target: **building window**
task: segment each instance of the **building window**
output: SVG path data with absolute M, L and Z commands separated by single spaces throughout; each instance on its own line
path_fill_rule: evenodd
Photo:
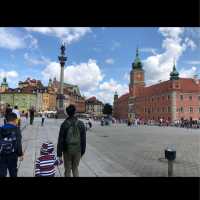
M 162 96 L 162 100 L 164 100 L 164 96 Z
M 157 97 L 157 101 L 159 101 L 159 97 Z
M 180 100 L 183 100 L 183 95 L 180 95 Z
M 145 107 L 145 112 L 146 114 L 147 110 Z
M 189 109 L 189 112 L 193 112 L 193 108 L 191 106 Z
M 170 95 L 168 95 L 168 101 L 170 99 Z
M 165 110 L 163 106 L 162 111 L 163 113 Z
M 198 96 L 198 100 L 200 101 L 200 96 Z
M 184 110 L 182 106 L 180 109 L 180 112 L 184 112 Z
M 200 112 L 200 106 L 199 108 L 199 114 Z
M 168 112 L 171 112 L 170 107 L 168 107 Z
M 157 112 L 159 112 L 159 108 L 157 108 Z
M 153 97 L 152 99 L 152 103 L 154 101 Z
M 192 100 L 192 96 L 189 96 L 189 100 Z

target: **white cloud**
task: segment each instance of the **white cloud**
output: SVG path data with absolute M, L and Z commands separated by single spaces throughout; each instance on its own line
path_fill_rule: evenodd
M 123 77 L 123 79 L 129 82 L 130 82 L 130 74 L 126 72 Z
M 191 67 L 193 68 L 187 69 L 182 68 L 179 73 L 180 73 L 180 76 L 184 78 L 193 78 L 194 76 L 195 75 L 196 75 L 197 68 L 195 66 Z
M 105 63 L 113 65 L 111 64 L 114 64 L 114 59 L 110 58 L 109 58 L 105 60 Z
M 91 32 L 91 29 L 87 27 L 52 27 L 27 27 L 29 28 L 24 28 L 28 31 L 32 32 L 36 32 L 47 35 L 52 36 L 59 38 L 62 42 L 67 42 L 65 43 L 69 44 L 73 42 L 77 41 L 87 33 Z
M 39 48 L 38 47 L 38 40 L 35 38 L 30 34 L 27 35 L 23 38 L 27 41 L 28 45 L 27 43 L 28 48 L 33 49 Z
M 3 77 L 10 78 L 14 78 L 18 77 L 18 73 L 15 71 L 14 70 L 10 71 L 5 71 L 0 69 L 0 78 L 5 78 Z
M 175 60 L 176 64 L 183 53 L 187 48 L 191 48 L 194 49 L 195 45 L 191 39 L 187 38 L 183 39 L 184 28 L 170 28 L 164 27 L 166 28 L 159 28 L 159 32 L 164 36 L 164 39 L 162 43 L 162 47 L 164 51 L 165 52 L 151 56 L 150 56 L 143 62 L 145 71 L 147 72 L 146 74 L 147 84 L 151 84 L 155 83 L 159 80 L 165 81 L 164 80 L 169 80 L 169 75 L 172 70 L 174 60 Z
M 99 84 L 103 79 L 103 75 L 101 71 L 99 66 L 97 65 L 96 60 L 90 59 L 89 58 L 88 62 L 75 65 L 67 66 L 64 71 L 64 78 L 65 82 L 73 84 L 78 85 L 82 91 L 86 92 L 87 91 L 94 91 L 99 85 Z M 52 62 L 47 65 L 47 66 L 42 72 L 43 77 L 47 79 L 51 77 L 51 78 L 56 77 L 59 81 L 60 77 L 60 64 L 56 62 Z
M 13 33 L 12 33 L 11 29 L 7 28 L 0 28 L 0 47 L 5 48 L 12 50 L 18 49 L 20 48 L 24 48 L 26 46 L 24 40 Z
M 97 97 L 103 101 L 103 102 L 107 103 L 107 102 L 112 104 L 113 102 L 113 97 L 116 90 L 119 96 L 128 92 L 129 91 L 128 88 L 127 84 L 123 84 L 123 85 L 119 83 L 113 79 L 110 79 L 108 82 L 106 81 L 101 84 L 100 83 L 99 89 L 101 90 L 97 93 Z
M 104 78 L 104 76 L 101 71 L 101 70 L 96 61 L 97 60 L 89 59 L 88 62 L 84 62 L 79 64 L 75 64 L 70 66 L 67 66 L 64 71 L 64 79 L 66 83 L 74 84 L 79 86 L 82 94 L 88 98 L 92 96 L 96 96 L 97 98 L 105 103 L 107 102 L 112 104 L 113 100 L 113 96 L 115 91 L 117 91 L 119 95 L 121 95 L 127 92 L 128 92 L 128 88 L 127 84 L 123 84 L 123 85 L 112 79 L 111 80 L 102 82 Z M 50 62 L 45 68 L 42 72 L 43 80 L 48 81 L 49 77 L 50 78 L 56 77 L 59 81 L 60 77 L 60 64 L 56 62 Z
M 86 98 L 88 98 L 92 96 L 96 96 L 97 98 L 98 99 L 104 103 L 108 103 L 113 104 L 113 100 L 115 91 L 119 94 L 119 96 L 128 92 L 128 86 L 125 84 L 121 84 L 112 79 L 108 80 L 110 81 L 105 81 L 99 85 L 99 86 L 95 91 L 89 92 L 91 91 L 84 92 L 84 96 L 85 94 Z
M 44 69 L 41 73 L 43 76 L 43 80 L 45 81 L 50 79 L 48 78 L 54 78 L 55 76 L 58 81 L 60 78 L 60 64 L 56 62 L 50 62 Z
M 127 84 L 122 85 L 122 84 L 117 83 L 115 80 L 111 79 L 110 80 L 109 82 L 104 82 L 101 84 L 100 84 L 99 88 L 102 90 L 109 91 L 115 93 L 113 92 L 117 91 L 119 95 L 123 94 L 127 92 L 128 92 L 128 88 Z
M 39 58 L 34 58 L 29 55 L 29 53 L 25 53 L 24 56 L 25 61 L 26 59 L 27 64 L 32 66 L 33 65 L 48 65 L 46 64 L 50 63 L 50 59 L 46 58 L 47 57 L 42 56 Z
M 154 48 L 141 48 L 140 51 L 143 52 L 148 52 L 153 54 L 156 55 L 156 49 Z
M 23 34 L 16 30 L 12 28 L 0 28 L 0 47 L 2 48 L 6 48 L 12 50 L 14 50 L 24 48 L 32 48 L 30 49 L 37 48 L 38 46 L 38 42 L 36 38 L 35 38 L 30 34 Z
M 187 46 L 191 48 L 192 50 L 196 49 L 197 46 L 196 45 L 193 40 L 192 40 L 187 37 L 186 39 L 185 37 L 185 42 Z
M 197 60 L 193 60 L 191 61 L 186 61 L 187 64 L 195 65 L 199 65 L 200 63 L 200 59 L 199 61 Z
M 5 71 L 1 69 L 0 70 L 0 79 L 3 79 L 5 76 L 7 79 L 7 84 L 8 82 L 10 88 L 10 85 L 11 87 L 10 82 L 13 86 L 16 85 L 18 80 L 17 81 L 17 77 L 19 77 L 19 74 L 15 71 L 13 70 L 9 71 Z
M 189 27 L 185 28 L 185 35 L 194 41 L 196 46 L 199 47 L 200 47 L 200 27 Z

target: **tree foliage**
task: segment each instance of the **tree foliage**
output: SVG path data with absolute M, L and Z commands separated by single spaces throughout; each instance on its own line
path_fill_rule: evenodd
M 103 114 L 110 115 L 112 114 L 112 105 L 111 105 L 108 103 L 107 102 L 104 106 L 103 110 Z

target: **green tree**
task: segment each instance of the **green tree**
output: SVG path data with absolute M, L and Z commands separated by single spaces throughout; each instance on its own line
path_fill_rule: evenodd
M 108 103 L 107 102 L 104 106 L 103 110 L 103 114 L 110 115 L 112 114 L 112 105 L 111 105 Z

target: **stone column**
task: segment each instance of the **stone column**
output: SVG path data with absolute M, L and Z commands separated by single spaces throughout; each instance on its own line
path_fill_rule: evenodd
M 176 91 L 173 91 L 171 97 L 172 95 L 171 102 L 171 120 L 173 123 L 176 119 L 176 112 L 177 108 L 176 103 Z
M 64 101 L 65 97 L 63 92 L 64 80 L 64 66 L 67 59 L 67 57 L 65 55 L 65 47 L 63 43 L 60 49 L 61 49 L 61 54 L 58 58 L 60 62 L 61 67 L 60 76 L 60 88 L 59 93 L 57 97 L 57 105 L 58 111 L 57 109 L 58 117 L 59 118 L 63 118 L 65 117 L 64 110 Z
M 60 79 L 60 94 L 64 95 L 63 94 L 63 90 L 64 78 L 64 65 L 61 65 Z

